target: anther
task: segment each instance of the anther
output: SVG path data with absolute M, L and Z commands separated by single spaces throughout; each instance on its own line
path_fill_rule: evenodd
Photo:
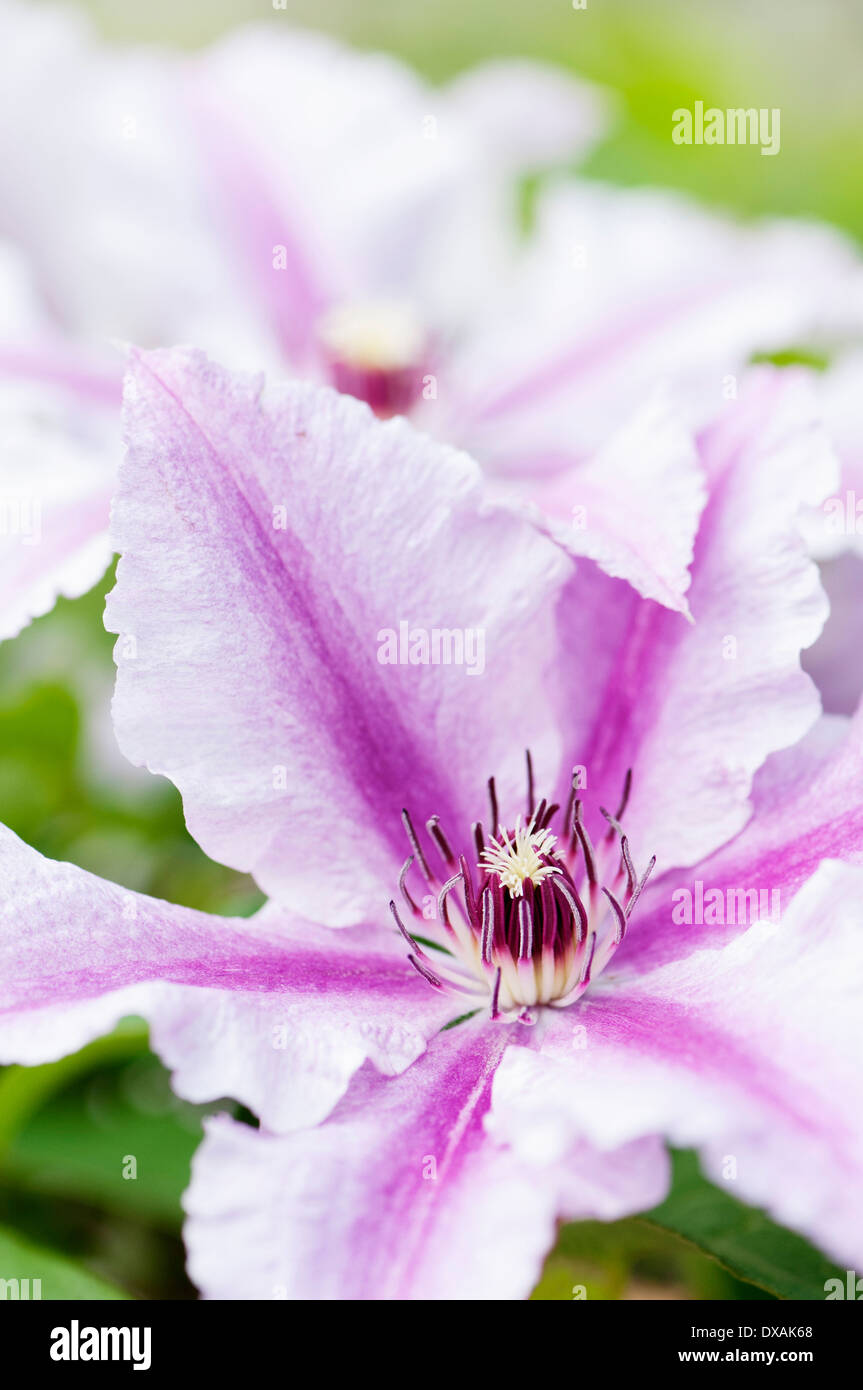
M 413 913 L 417 913 L 419 910 L 418 906 L 407 889 L 406 882 L 406 878 L 409 871 L 414 862 L 414 856 L 410 855 L 405 861 L 399 874 L 398 885 L 401 892 L 408 906 Z
M 426 827 L 430 836 L 435 843 L 445 863 L 449 866 L 455 864 L 455 857 L 447 839 L 439 823 L 439 817 L 434 815 L 427 821 Z
M 433 876 L 421 846 L 408 811 L 404 808 L 401 813 L 404 827 L 410 843 L 421 869 L 428 882 L 432 882 Z

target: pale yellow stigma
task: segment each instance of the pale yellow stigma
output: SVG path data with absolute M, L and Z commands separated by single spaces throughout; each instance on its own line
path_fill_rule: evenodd
M 370 301 L 344 304 L 335 307 L 325 314 L 317 327 L 320 340 L 333 359 L 366 370 L 394 371 L 415 366 L 425 348 L 422 328 L 410 306 L 398 301 Z
M 498 840 L 493 839 L 482 852 L 483 868 L 488 872 L 495 873 L 514 898 L 523 896 L 525 881 L 529 879 L 536 887 L 546 878 L 561 871 L 558 866 L 544 863 L 541 856 L 552 854 L 557 838 L 546 829 L 538 830 L 522 826 L 518 817 L 511 839 L 506 831 L 502 831 Z

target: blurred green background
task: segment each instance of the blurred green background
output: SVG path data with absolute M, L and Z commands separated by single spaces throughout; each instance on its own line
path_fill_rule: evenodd
M 863 7 L 855 0 L 784 1 L 590 0 L 578 10 L 567 0 L 364 0 L 289 0 L 284 10 L 250 0 L 90 0 L 86 7 L 109 38 L 197 46 L 245 19 L 324 28 L 362 47 L 385 49 L 405 57 L 435 81 L 490 56 L 517 55 L 550 60 L 614 89 L 621 97 L 620 124 L 586 164 L 588 175 L 624 183 L 657 183 L 690 191 L 706 201 L 748 213 L 808 214 L 831 220 L 863 238 L 863 87 L 859 79 L 863 40 Z M 42 1277 L 44 1297 L 192 1297 L 183 1269 L 179 1200 L 200 1133 L 201 1109 L 177 1101 L 140 1025 L 131 1022 L 77 1056 L 45 1068 L 0 1070 L 0 1278 Z M 251 913 L 261 899 L 250 881 L 208 862 L 185 832 L 179 799 L 169 784 L 128 767 L 113 745 L 108 716 L 112 677 L 111 640 L 101 628 L 101 608 L 111 575 L 89 597 L 59 606 L 14 642 L 0 645 L 0 818 L 47 855 L 65 858 L 136 889 L 216 912 Z M 673 1194 L 649 1219 L 565 1227 L 535 1297 L 542 1299 L 603 1298 L 820 1298 L 831 1269 L 819 1254 L 702 1180 L 690 1155 L 677 1156 Z M 719 106 L 781 107 L 782 154 L 765 160 L 757 148 L 677 147 L 670 140 L 671 110 L 700 100 Z M 137 1179 L 122 1178 L 123 1158 L 137 1157 Z

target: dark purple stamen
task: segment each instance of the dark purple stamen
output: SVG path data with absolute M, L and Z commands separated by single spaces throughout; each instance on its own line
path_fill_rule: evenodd
M 439 989 L 444 989 L 443 981 L 430 970 L 419 957 L 413 954 L 409 954 L 408 959 L 411 964 L 424 979 L 433 987 Z
M 491 833 L 494 838 L 498 833 L 498 807 L 494 777 L 493 776 L 488 779 L 487 783 L 490 802 L 491 818 Z
M 474 922 L 477 916 L 477 908 L 472 877 L 466 859 L 462 855 L 459 862 L 462 880 L 464 885 L 466 909 L 469 921 Z
M 461 870 L 445 883 L 441 889 L 438 896 L 438 915 L 446 927 L 451 928 L 446 906 L 446 900 L 448 895 L 457 885 L 463 881 Z
M 580 896 L 572 880 L 564 881 L 559 877 L 549 881 L 554 883 L 554 891 L 560 894 L 564 899 L 571 912 L 572 918 L 578 922 L 577 939 L 579 943 L 585 939 L 588 927 L 588 915 Z
M 605 808 L 599 807 L 600 811 L 611 827 L 609 834 L 606 838 L 610 840 L 616 832 L 620 838 L 621 860 L 627 875 L 629 895 L 633 893 L 637 882 L 637 876 L 629 848 L 628 838 L 619 822 L 617 817 L 612 817 Z
M 627 919 L 630 916 L 656 863 L 656 856 L 654 855 L 649 862 L 641 879 L 626 906 Z
M 432 882 L 433 876 L 420 844 L 408 811 L 403 808 L 402 813 L 402 819 L 409 841 L 423 873 L 428 882 Z
M 581 975 L 580 982 L 585 987 L 590 984 L 591 974 L 590 976 L 596 945 L 596 932 L 591 933 L 588 951 L 584 967 Z
M 619 945 L 622 941 L 626 932 L 627 919 L 623 908 L 614 895 L 604 886 L 602 890 L 609 902 L 611 906 L 617 921 L 617 927 L 614 939 L 614 944 Z
M 518 916 L 519 920 L 519 959 L 526 960 L 532 958 L 534 943 L 534 928 L 533 907 L 529 896 L 525 895 L 519 902 Z
M 491 1019 L 496 1019 L 500 1016 L 499 1005 L 499 1000 L 502 972 L 501 967 L 498 967 L 495 978 L 491 1004 Z
M 590 838 L 581 818 L 582 804 L 579 799 L 575 799 L 573 807 L 572 825 L 573 833 L 578 839 L 584 855 L 586 872 L 590 885 L 594 886 L 597 882 L 597 871 L 593 848 Z
M 391 899 L 389 906 L 399 931 L 409 945 L 419 958 L 428 959 L 427 955 L 419 944 L 409 932 L 402 921 L 398 912 L 395 902 Z
M 429 834 L 434 841 L 445 863 L 449 866 L 455 864 L 455 856 L 440 825 L 438 816 L 433 816 L 426 823 Z
M 610 829 L 596 850 L 584 822 L 583 804 L 578 795 L 581 777 L 575 769 L 562 828 L 570 837 L 569 849 L 544 844 L 541 836 L 548 831 L 561 807 L 535 798 L 533 761 L 529 749 L 526 753 L 528 817 L 525 829 L 508 830 L 500 824 L 495 778 L 488 778 L 489 805 L 495 831 L 486 863 L 486 839 L 481 821 L 472 824 L 475 868 L 464 854 L 457 855 L 436 814 L 426 820 L 426 832 L 450 872 L 444 883 L 441 869 L 432 870 L 408 811 L 402 817 L 412 852 L 399 873 L 399 891 L 413 914 L 420 915 L 416 896 L 409 891 L 407 880 L 414 863 L 437 891 L 438 932 L 445 932 L 451 965 L 435 973 L 428 957 L 402 921 L 394 902 L 389 905 L 399 931 L 410 948 L 410 963 L 431 986 L 473 995 L 490 989 L 492 1014 L 533 1020 L 533 1003 L 570 1005 L 589 984 L 601 934 L 601 969 L 626 936 L 628 921 L 654 867 L 655 857 L 638 880 L 627 837 L 618 818 L 628 802 L 633 779 L 628 771 L 617 817 L 599 807 Z M 595 890 L 601 886 L 607 909 Z M 601 881 L 611 871 L 610 888 Z M 472 937 L 476 950 L 471 950 L 465 934 Z M 614 838 L 619 842 L 619 859 L 615 853 Z
M 620 821 L 627 807 L 631 790 L 632 782 L 632 768 L 628 768 L 625 775 L 624 784 L 620 803 L 614 817 L 615 822 Z
M 495 901 L 493 893 L 487 889 L 482 894 L 481 948 L 482 957 L 487 963 L 491 963 L 495 923 Z
M 398 887 L 411 911 L 415 914 L 419 911 L 418 906 L 407 889 L 406 882 L 406 877 L 414 861 L 414 856 L 410 855 L 405 861 L 400 872 L 398 882 Z

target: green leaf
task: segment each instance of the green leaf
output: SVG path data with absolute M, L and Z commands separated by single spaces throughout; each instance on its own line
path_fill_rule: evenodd
M 122 1300 L 128 1297 L 125 1293 L 93 1274 L 70 1259 L 44 1247 L 32 1243 L 4 1227 L 0 1227 L 0 1282 L 0 1300 L 18 1299 L 39 1297 L 43 1300 Z
M 128 1018 L 121 1021 L 109 1035 L 91 1042 L 76 1053 L 53 1062 L 35 1066 L 10 1066 L 0 1069 L 0 1164 L 16 1136 L 39 1110 L 58 1093 L 89 1072 L 119 1061 L 147 1054 L 147 1029 L 142 1020 Z
M 715 1260 L 675 1234 L 636 1217 L 613 1222 L 584 1221 L 561 1226 L 556 1245 L 546 1261 L 541 1280 L 531 1296 L 534 1301 L 649 1299 L 670 1299 L 685 1298 L 721 1300 L 769 1296 L 736 1279 Z
M 643 1220 L 679 1235 L 716 1260 L 738 1278 L 782 1299 L 824 1300 L 826 1280 L 836 1277 L 844 1278 L 844 1273 L 800 1236 L 776 1224 L 761 1211 L 747 1206 L 707 1181 L 700 1172 L 696 1155 L 689 1152 L 674 1153 L 674 1174 L 671 1192 L 664 1202 L 644 1216 Z
M 177 1098 L 171 1091 L 168 1074 L 155 1057 L 143 1050 L 141 1055 L 89 1073 L 82 1064 L 80 1076 L 32 1114 L 9 1142 L 0 1171 L 3 1181 L 22 1192 L 87 1203 L 103 1212 L 142 1222 L 165 1232 L 179 1232 L 182 1216 L 180 1198 L 189 1181 L 191 1160 L 202 1136 L 202 1117 L 212 1108 L 232 1108 L 228 1102 L 214 1107 L 193 1106 Z M 120 1055 L 123 1039 L 118 1039 L 117 1050 Z

